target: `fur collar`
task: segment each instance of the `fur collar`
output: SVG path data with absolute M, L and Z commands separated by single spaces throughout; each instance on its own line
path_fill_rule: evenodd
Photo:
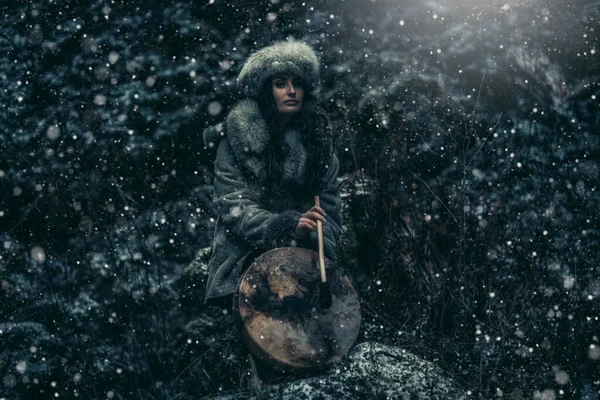
M 216 149 L 220 140 L 226 137 L 236 160 L 241 163 L 246 171 L 257 177 L 266 164 L 263 156 L 270 139 L 270 133 L 266 123 L 259 109 L 258 103 L 253 99 L 246 99 L 237 103 L 232 109 L 225 122 L 205 129 L 203 136 L 204 142 L 207 147 Z M 286 142 L 291 149 L 283 165 L 283 180 L 301 185 L 304 181 L 304 173 L 307 157 L 307 153 L 301 141 L 300 132 L 291 128 L 284 132 Z

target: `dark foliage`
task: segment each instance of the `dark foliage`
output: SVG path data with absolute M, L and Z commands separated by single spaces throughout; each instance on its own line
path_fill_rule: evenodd
M 338 138 L 348 214 L 342 259 L 359 288 L 364 305 L 366 327 L 359 338 L 399 345 L 437 362 L 476 397 L 598 399 L 600 266 L 598 173 L 600 109 L 598 34 L 599 3 L 592 1 L 446 2 L 392 1 L 148 2 L 55 0 L 1 5 L 2 31 L 0 38 L 0 305 L 0 397 L 15 398 L 126 398 L 195 398 L 241 387 L 247 379 L 244 353 L 233 329 L 231 315 L 201 305 L 205 270 L 187 267 L 197 250 L 209 246 L 214 225 L 211 186 L 213 153 L 202 145 L 201 129 L 221 121 L 240 95 L 234 88 L 236 75 L 248 54 L 273 40 L 294 37 L 312 44 L 321 56 L 325 105 Z

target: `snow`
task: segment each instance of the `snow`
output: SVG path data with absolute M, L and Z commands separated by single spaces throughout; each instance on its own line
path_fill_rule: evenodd
M 272 0 L 246 8 L 234 2 L 174 2 L 161 6 L 94 2 L 16 3 L 3 9 L 4 50 L 0 56 L 0 110 L 1 186 L 6 198 L 0 199 L 0 337 L 9 350 L 0 358 L 0 396 L 11 398 L 46 385 L 46 396 L 125 396 L 137 387 L 148 387 L 149 398 L 200 397 L 236 387 L 240 355 L 232 350 L 236 339 L 221 341 L 232 317 L 202 306 L 208 273 L 206 262 L 185 279 L 183 271 L 199 248 L 210 248 L 216 217 L 212 202 L 212 156 L 199 137 L 204 127 L 222 123 L 239 96 L 233 83 L 247 55 L 274 39 L 296 37 L 314 45 L 322 59 L 323 102 L 338 136 L 343 207 L 342 262 L 357 283 L 363 303 L 392 325 L 392 337 L 412 337 L 408 347 L 444 361 L 448 372 L 465 383 L 474 397 L 531 398 L 598 397 L 598 385 L 589 375 L 600 359 L 596 325 L 599 313 L 598 247 L 597 132 L 598 98 L 597 5 L 593 2 L 382 2 L 341 1 L 299 4 Z M 119 357 L 119 361 L 93 372 L 85 368 Z M 379 328 L 368 333 L 379 342 L 389 339 Z M 156 376 L 163 386 L 147 385 L 148 376 Z M 231 208 L 231 216 L 242 215 L 240 207 Z

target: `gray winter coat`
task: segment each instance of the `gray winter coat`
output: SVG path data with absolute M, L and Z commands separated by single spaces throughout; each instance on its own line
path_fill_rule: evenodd
M 296 240 L 294 231 L 300 216 L 314 205 L 314 195 L 320 195 L 320 203 L 326 214 L 327 223 L 323 223 L 325 257 L 336 262 L 336 247 L 341 225 L 339 185 L 337 181 L 339 162 L 332 149 L 322 193 L 310 193 L 294 186 L 304 184 L 303 176 L 307 155 L 297 130 L 289 129 L 283 133 L 290 150 L 283 166 L 282 180 L 284 187 L 291 189 L 276 198 L 266 195 L 263 184 L 257 178 L 264 165 L 263 156 L 270 139 L 268 128 L 255 99 L 245 99 L 236 104 L 228 116 L 224 125 L 207 128 L 204 132 L 204 141 L 207 147 L 217 147 L 213 200 L 218 214 L 214 235 L 211 257 L 208 264 L 209 274 L 204 304 L 210 304 L 234 292 L 241 275 L 244 262 L 253 250 L 265 251 L 279 247 L 303 247 L 318 251 L 317 231 L 312 231 L 306 237 Z

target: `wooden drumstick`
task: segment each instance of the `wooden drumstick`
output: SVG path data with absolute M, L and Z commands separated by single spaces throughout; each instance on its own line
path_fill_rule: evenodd
M 327 280 L 325 268 L 324 251 L 324 246 L 322 225 L 322 221 L 318 220 L 317 219 L 318 242 L 319 258 L 319 262 L 321 278 L 319 297 L 319 305 L 324 308 L 329 308 L 332 304 L 332 297 L 328 281 Z M 320 199 L 318 195 L 315 198 L 315 205 L 320 207 Z

